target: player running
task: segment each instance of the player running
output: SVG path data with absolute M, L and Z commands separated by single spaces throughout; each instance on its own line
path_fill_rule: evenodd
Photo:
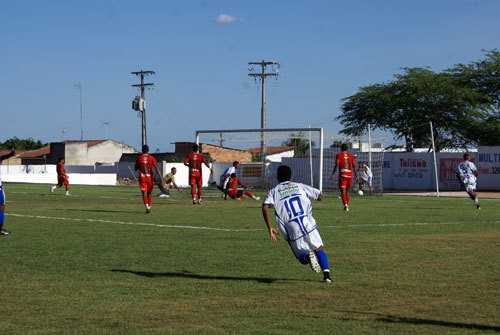
M 478 175 L 478 171 L 475 164 L 470 161 L 470 154 L 467 153 L 463 155 L 464 161 L 457 165 L 456 173 L 457 177 L 460 183 L 465 189 L 469 196 L 474 202 L 478 210 L 481 210 L 479 203 L 478 196 L 476 192 L 476 186 Z
M 245 189 L 246 189 L 250 188 L 248 186 L 244 185 L 241 179 L 237 178 L 235 173 L 232 173 L 229 178 L 227 184 L 226 192 L 225 194 L 230 196 L 232 199 L 243 200 L 243 194 L 244 194 L 256 200 L 260 200 L 260 197 L 255 196 L 251 193 L 247 191 L 238 190 L 238 185 L 239 185 Z
M 3 229 L 4 221 L 5 201 L 5 195 L 1 179 L 1 168 L 0 170 L 0 235 L 9 235 L 12 233 L 11 232 L 5 229 Z M 2 161 L 11 157 L 15 155 L 15 150 L 12 148 L 10 153 L 0 156 L 0 166 Z
M 314 218 L 312 216 L 312 206 L 309 198 L 315 199 L 321 201 L 323 198 L 320 190 L 300 183 L 290 182 L 291 174 L 291 168 L 282 164 L 277 171 L 277 177 L 279 184 L 269 191 L 263 202 L 262 207 L 263 216 L 268 228 L 271 241 L 277 242 L 277 232 L 271 224 L 269 213 L 269 207 L 274 206 L 276 220 L 281 233 L 290 246 L 297 259 L 304 265 L 309 264 L 314 272 L 319 273 L 323 270 L 323 281 L 327 283 L 331 283 L 330 274 L 327 257 L 323 249 L 323 243 Z
M 189 154 L 184 161 L 184 165 L 189 167 L 189 184 L 191 187 L 191 193 L 193 201 L 193 204 L 202 204 L 202 163 L 209 168 L 213 175 L 213 171 L 206 161 L 205 156 L 201 153 L 199 153 L 199 146 L 195 143 L 192 147 L 193 153 Z M 196 202 L 196 186 L 197 188 L 198 202 Z
M 67 196 L 71 195 L 69 193 L 69 177 L 66 172 L 65 165 L 64 167 L 65 162 L 65 158 L 59 158 L 58 164 L 57 164 L 56 168 L 58 179 L 58 184 L 51 187 L 50 192 L 53 193 L 55 189 L 59 188 L 60 187 L 65 186 L 66 191 L 65 195 Z
M 336 161 L 331 177 L 332 181 L 336 172 L 339 167 L 339 188 L 341 191 L 341 196 L 345 211 L 349 211 L 348 204 L 349 206 L 349 191 L 352 184 L 352 175 L 354 171 L 355 177 L 355 182 L 358 183 L 359 181 L 354 157 L 351 153 L 347 152 L 348 147 L 346 143 L 341 144 L 341 152 L 336 155 Z
M 371 169 L 360 161 L 358 164 L 359 177 L 359 190 L 362 190 L 362 186 L 366 184 L 368 186 L 369 190 L 369 194 L 371 195 L 373 194 L 372 185 L 372 179 L 373 175 Z
M 141 190 L 143 198 L 143 202 L 146 209 L 146 214 L 149 214 L 151 209 L 152 196 L 151 195 L 153 191 L 154 187 L 154 175 L 152 169 L 153 167 L 156 171 L 156 172 L 160 178 L 162 184 L 165 184 L 161 174 L 158 169 L 156 160 L 153 156 L 149 155 L 149 149 L 148 145 L 143 145 L 142 150 L 143 154 L 138 157 L 135 164 L 135 170 L 139 170 L 139 186 Z

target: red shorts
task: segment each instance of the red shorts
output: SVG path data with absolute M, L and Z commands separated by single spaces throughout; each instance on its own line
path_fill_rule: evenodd
M 352 184 L 352 178 L 339 178 L 339 189 L 344 189 L 349 190 Z
M 232 199 L 241 198 L 243 195 L 243 191 L 241 190 L 233 190 L 235 191 L 228 192 L 228 194 Z
M 154 186 L 154 182 L 152 181 L 144 181 L 139 183 L 139 186 L 142 192 L 151 193 L 153 192 Z
M 194 186 L 196 185 L 200 187 L 202 186 L 202 176 L 198 174 L 196 175 L 190 175 L 189 180 L 189 185 Z
M 65 186 L 69 185 L 69 183 L 68 178 L 64 176 L 60 176 L 59 178 L 58 176 L 58 186 L 62 186 L 65 185 Z

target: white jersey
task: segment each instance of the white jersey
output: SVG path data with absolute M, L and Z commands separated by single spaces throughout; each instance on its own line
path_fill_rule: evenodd
M 281 233 L 288 242 L 294 241 L 313 231 L 317 228 L 316 222 L 312 216 L 312 206 L 309 198 L 317 200 L 321 194 L 320 190 L 304 184 L 287 181 L 279 184 L 269 191 L 263 203 L 274 207 L 277 222 Z
M 360 170 L 360 178 L 366 181 L 371 179 L 373 176 L 371 169 L 366 165 L 363 164 Z
M 220 186 L 221 186 L 225 187 L 229 179 L 229 178 L 224 182 L 226 175 L 230 175 L 229 176 L 233 173 L 236 173 L 236 168 L 233 166 L 231 166 L 226 169 L 220 177 Z M 224 184 L 224 185 L 221 184 L 225 183 Z
M 477 169 L 474 163 L 470 161 L 462 161 L 457 167 L 456 172 L 460 177 L 460 178 L 465 185 L 474 184 L 476 183 L 476 177 L 475 172 L 476 174 Z

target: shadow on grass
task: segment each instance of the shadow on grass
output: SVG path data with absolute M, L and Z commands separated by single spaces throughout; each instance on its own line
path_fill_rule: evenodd
M 432 325 L 455 328 L 471 329 L 478 330 L 484 330 L 491 331 L 500 332 L 500 326 L 496 326 L 484 325 L 473 323 L 466 323 L 445 321 L 407 317 L 402 317 L 394 315 L 388 315 L 377 313 L 364 312 L 354 311 L 343 311 L 349 313 L 372 315 L 377 316 L 376 321 L 388 323 L 402 323 L 418 325 Z
M 200 275 L 188 272 L 179 273 L 173 272 L 155 272 L 135 271 L 120 269 L 112 269 L 111 272 L 131 273 L 137 275 L 151 278 L 156 277 L 171 277 L 186 278 L 206 280 L 222 280 L 245 281 L 255 281 L 261 283 L 265 283 L 269 284 L 273 283 L 277 281 L 303 281 L 299 279 L 272 278 L 246 277 L 219 276 Z

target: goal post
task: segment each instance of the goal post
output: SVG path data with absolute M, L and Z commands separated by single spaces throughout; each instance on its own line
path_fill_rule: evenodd
M 323 168 L 319 168 L 323 166 L 323 152 L 324 132 L 324 128 L 267 128 L 265 129 L 228 129 L 196 130 L 196 143 L 200 145 L 200 135 L 209 134 L 219 136 L 220 145 L 222 148 L 222 143 L 229 140 L 227 139 L 223 139 L 223 134 L 253 134 L 253 140 L 256 141 L 256 135 L 260 135 L 258 141 L 262 140 L 261 134 L 265 133 L 267 141 L 279 140 L 295 138 L 301 139 L 307 142 L 310 149 L 312 149 L 313 137 L 311 134 L 316 134 L 315 138 L 317 140 L 319 147 L 319 162 L 317 170 L 318 182 L 316 185 L 321 191 L 323 188 Z M 268 176 L 267 159 L 270 155 L 268 150 L 264 149 L 264 157 L 259 157 L 262 165 L 262 177 L 264 178 Z M 312 159 L 309 159 L 309 170 L 313 176 L 313 164 Z M 278 136 L 267 136 L 267 134 L 275 134 Z M 310 179 L 310 183 L 313 187 L 314 181 Z M 245 141 L 250 142 L 248 135 Z
M 336 154 L 340 152 L 340 147 L 343 142 L 349 145 L 349 151 L 356 156 L 356 163 L 362 162 L 365 166 L 369 166 L 373 174 L 372 183 L 374 193 L 383 194 L 382 175 L 384 163 L 383 159 L 384 153 L 383 140 L 368 137 L 368 143 L 362 141 L 362 137 L 342 136 L 325 132 L 323 128 L 303 128 L 229 129 L 196 130 L 196 143 L 200 145 L 204 153 L 209 153 L 214 162 L 214 180 L 219 185 L 219 177 L 227 167 L 232 166 L 232 161 L 240 161 L 240 167 L 237 171 L 237 175 L 248 185 L 255 188 L 267 190 L 277 185 L 276 170 L 279 165 L 289 165 L 292 169 L 292 181 L 310 185 L 324 192 L 338 192 L 338 171 L 333 181 L 330 177 L 336 161 Z M 369 186 L 360 184 L 351 186 L 351 192 L 357 192 L 360 186 L 365 192 Z M 259 154 L 264 151 L 263 157 Z

